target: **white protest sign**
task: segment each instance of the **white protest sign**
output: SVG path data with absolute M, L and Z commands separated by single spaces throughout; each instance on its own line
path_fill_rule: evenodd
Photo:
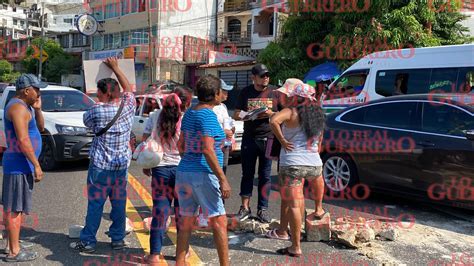
M 83 61 L 85 81 L 86 89 L 86 93 L 97 93 L 97 82 L 102 79 L 107 78 L 112 78 L 117 79 L 117 78 L 111 69 L 101 60 L 87 60 Z M 135 91 L 136 87 L 135 68 L 133 59 L 119 59 L 118 62 L 120 68 L 125 75 L 128 79 L 133 91 Z

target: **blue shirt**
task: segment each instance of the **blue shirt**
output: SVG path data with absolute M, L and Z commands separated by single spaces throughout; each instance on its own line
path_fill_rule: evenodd
M 124 92 L 121 101 L 125 101 L 123 110 L 118 119 L 106 133 L 99 137 L 94 137 L 89 154 L 92 164 L 97 167 L 104 170 L 122 170 L 128 168 L 131 159 L 130 138 L 130 133 L 132 128 L 136 104 L 134 94 L 130 92 Z M 114 104 L 104 103 L 97 103 L 84 113 L 83 120 L 86 127 L 91 128 L 94 133 L 98 133 L 103 128 L 113 119 L 117 112 L 121 103 L 120 101 Z
M 34 173 L 34 167 L 30 161 L 26 157 L 21 150 L 12 121 L 7 118 L 7 114 L 12 105 L 18 103 L 23 105 L 27 108 L 31 115 L 31 118 L 28 124 L 28 133 L 36 158 L 38 158 L 41 152 L 42 144 L 42 138 L 36 123 L 35 114 L 32 108 L 27 106 L 22 100 L 16 98 L 12 98 L 7 105 L 4 111 L 5 133 L 7 148 L 3 156 L 3 174 L 29 174 Z
M 183 117 L 181 128 L 181 133 L 185 141 L 185 151 L 178 167 L 178 171 L 187 172 L 202 172 L 213 173 L 202 152 L 202 143 L 201 138 L 204 136 L 212 137 L 215 141 L 214 149 L 216 153 L 218 161 L 221 166 L 223 165 L 223 153 L 221 148 L 225 138 L 225 134 L 217 119 L 217 117 L 213 110 L 205 108 L 207 109 L 193 110 L 188 110 Z

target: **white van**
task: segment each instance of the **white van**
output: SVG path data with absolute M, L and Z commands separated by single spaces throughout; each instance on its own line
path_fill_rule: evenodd
M 88 158 L 90 146 L 94 135 L 86 128 L 83 122 L 83 115 L 95 102 L 81 91 L 72 88 L 60 86 L 49 85 L 47 88 L 41 89 L 42 105 L 42 109 L 45 122 L 45 132 L 42 133 L 43 146 L 39 161 L 43 170 L 52 170 L 56 168 L 59 162 L 80 160 Z M 10 99 L 15 95 L 16 91 L 14 86 L 8 86 L 4 91 L 0 98 L 0 148 L 6 148 L 6 138 L 4 130 L 4 109 Z
M 461 92 L 465 93 L 474 92 L 474 43 L 465 45 L 459 45 L 403 49 L 377 52 L 368 55 L 358 61 L 344 72 L 339 78 L 332 82 L 328 89 L 321 98 L 323 107 L 327 113 L 354 105 L 394 95 L 445 92 Z

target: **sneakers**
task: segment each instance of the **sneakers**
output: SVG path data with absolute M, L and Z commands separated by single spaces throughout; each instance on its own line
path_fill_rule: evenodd
M 247 209 L 242 206 L 241 206 L 239 211 L 237 215 L 237 219 L 240 221 L 244 221 L 250 217 L 251 213 L 251 208 Z
M 112 249 L 115 250 L 121 250 L 125 248 L 126 246 L 127 248 L 127 244 L 124 240 L 120 240 L 122 241 L 112 242 L 111 245 Z
M 84 244 L 82 241 L 78 241 L 70 244 L 70 248 L 71 248 L 80 252 L 88 253 L 92 253 L 96 251 L 94 247 L 88 244 Z
M 262 210 L 258 210 L 257 215 L 258 220 L 262 223 L 270 223 L 271 220 L 267 210 L 263 209 Z

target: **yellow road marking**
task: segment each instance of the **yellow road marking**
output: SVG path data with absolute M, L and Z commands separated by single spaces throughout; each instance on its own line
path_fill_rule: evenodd
M 149 209 L 151 213 L 153 213 L 152 206 L 153 208 L 152 196 L 147 190 L 134 176 L 129 173 L 129 183 L 139 195 L 145 203 Z M 202 261 L 194 251 L 190 245 L 190 252 L 191 254 L 187 261 L 190 265 L 203 265 Z M 167 233 L 168 236 L 175 246 L 177 242 L 177 232 L 175 227 L 170 226 Z M 148 253 L 150 249 L 148 240 L 144 243 L 140 242 L 146 253 L 147 251 Z M 143 222 L 141 226 L 143 227 Z M 127 205 L 128 207 L 128 200 Z
M 140 244 L 144 250 L 144 252 L 149 254 L 150 250 L 149 243 L 149 235 L 148 231 L 144 228 L 144 224 L 143 220 L 136 209 L 128 198 L 127 197 L 126 206 L 126 213 L 128 218 L 132 221 L 133 225 L 134 231 L 138 239 Z M 159 263 L 155 263 L 152 265 L 162 266 L 166 266 L 168 265 L 166 261 L 166 260 L 160 258 L 160 259 Z

